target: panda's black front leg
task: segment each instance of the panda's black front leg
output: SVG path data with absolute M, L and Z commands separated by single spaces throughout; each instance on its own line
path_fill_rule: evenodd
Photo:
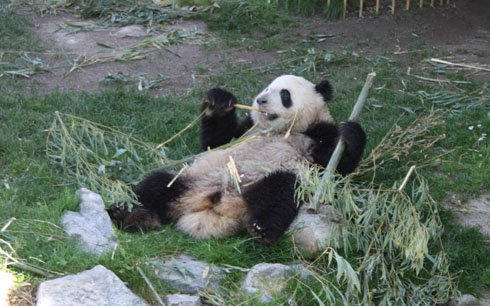
M 342 138 L 345 142 L 346 146 L 340 161 L 336 169 L 338 173 L 344 176 L 354 171 L 358 164 L 362 156 L 366 142 L 366 135 L 361 127 L 358 123 L 351 121 L 347 121 L 338 128 L 334 123 L 324 122 L 318 123 L 309 127 L 305 134 L 315 141 L 315 145 L 312 154 L 315 163 L 319 164 L 326 167 L 332 155 L 339 138 Z
M 341 125 L 339 129 L 342 138 L 346 145 L 345 149 L 337 167 L 337 172 L 344 176 L 354 171 L 358 164 L 363 154 L 366 143 L 366 135 L 361 126 L 357 122 L 351 121 L 347 121 Z
M 245 200 L 249 205 L 251 214 L 246 226 L 249 233 L 258 238 L 260 242 L 267 244 L 273 244 L 287 229 L 298 213 L 298 208 L 294 196 L 296 184 L 296 175 L 288 171 L 276 171 L 265 177 L 251 186 L 244 192 L 243 196 Z
M 202 106 L 201 111 L 204 111 L 204 115 L 201 121 L 201 128 L 200 132 L 201 140 L 201 150 L 205 151 L 209 148 L 213 148 L 218 147 L 229 142 L 234 138 L 238 138 L 249 128 L 254 124 L 248 116 L 242 123 L 238 124 L 237 118 L 234 105 L 238 102 L 235 96 L 226 90 L 219 88 L 213 88 L 206 93 Z

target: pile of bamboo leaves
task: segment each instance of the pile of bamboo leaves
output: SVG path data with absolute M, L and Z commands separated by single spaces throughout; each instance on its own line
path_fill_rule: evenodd
M 134 195 L 131 189 L 131 185 L 138 182 L 144 174 L 153 169 L 161 167 L 168 162 L 163 148 L 157 149 L 153 146 L 116 130 L 75 116 L 56 112 L 54 120 L 50 128 L 47 143 L 47 153 L 50 160 L 76 179 L 78 184 L 99 193 L 112 202 L 133 202 Z

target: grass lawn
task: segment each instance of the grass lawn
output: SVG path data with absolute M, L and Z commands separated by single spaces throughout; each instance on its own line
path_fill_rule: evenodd
M 411 165 L 418 166 L 417 173 L 427 181 L 431 197 L 439 204 L 452 193 L 465 200 L 490 190 L 490 140 L 490 83 L 473 81 L 454 71 L 430 72 L 429 77 L 442 77 L 452 82 L 448 85 L 422 81 L 406 74 L 406 65 L 383 56 L 373 57 L 358 56 L 354 46 L 346 46 L 344 52 L 327 52 L 315 46 L 289 42 L 279 27 L 295 26 L 290 16 L 260 6 L 251 11 L 269 19 L 269 14 L 281 14 L 282 18 L 265 33 L 269 43 L 264 48 L 289 47 L 275 64 L 262 68 L 227 63 L 227 70 L 208 77 L 185 92 L 174 92 L 159 97 L 124 86 L 111 87 L 98 92 L 54 91 L 42 96 L 30 93 L 22 77 L 7 75 L 0 76 L 0 227 L 10 224 L 0 231 L 0 259 L 5 263 L 19 260 L 53 275 L 75 273 L 101 264 L 116 273 L 136 293 L 149 301 L 155 302 L 151 292 L 134 267 L 139 264 L 148 275 L 153 275 L 148 259 L 185 253 L 215 264 L 249 268 L 261 262 L 293 263 L 297 260 L 289 237 L 284 237 L 274 246 L 263 246 L 245 235 L 224 239 L 196 241 L 166 226 L 161 230 L 145 234 L 117 232 L 118 248 L 114 253 L 97 257 L 82 252 L 60 227 L 60 218 L 64 211 L 78 209 L 73 193 L 81 187 L 79 181 L 51 161 L 46 152 L 46 144 L 56 111 L 80 117 L 118 130 L 150 144 L 159 144 L 176 134 L 198 116 L 202 94 L 217 83 L 233 92 L 244 105 L 277 75 L 288 73 L 301 75 L 313 82 L 319 82 L 325 74 L 334 85 L 336 96 L 329 106 L 335 118 L 340 121 L 347 119 L 361 89 L 366 75 L 373 70 L 377 73 L 376 83 L 359 120 L 368 135 L 366 159 L 396 123 L 402 132 L 418 118 L 424 118 L 430 114 L 438 117 L 438 124 L 430 127 L 417 139 L 439 139 L 425 149 L 415 144 L 394 158 L 390 156 L 373 171 L 367 171 L 353 178 L 355 184 L 364 185 L 391 186 L 404 178 Z M 436 205 L 445 228 L 439 239 L 430 240 L 429 249 L 432 254 L 444 251 L 449 262 L 448 276 L 453 277 L 451 292 L 457 288 L 463 293 L 478 294 L 480 287 L 490 288 L 490 249 L 487 239 L 476 229 L 462 229 L 443 206 Z M 44 47 L 28 22 L 0 2 L 0 62 L 12 64 L 10 68 L 0 64 L 0 71 L 16 69 L 25 64 L 17 54 L 1 50 L 42 51 Z M 237 36 L 249 39 L 238 48 L 261 45 L 252 35 L 238 26 L 248 27 L 247 20 L 230 19 L 233 9 L 226 7 L 223 14 L 204 18 L 220 36 L 220 45 L 233 50 Z M 304 284 L 299 281 L 289 282 L 290 290 L 275 301 L 285 303 L 291 296 L 300 306 L 326 301 L 325 285 L 327 280 L 312 284 Z M 199 152 L 198 127 L 194 126 L 167 145 L 164 151 L 170 159 L 179 159 Z M 232 304 L 242 303 L 248 299 L 237 291 L 244 273 L 233 269 L 227 276 L 222 293 L 207 298 L 210 304 L 223 299 Z M 46 277 L 7 265 L 2 268 L 14 272 L 17 283 L 31 283 L 34 290 Z M 320 258 L 313 267 L 329 281 L 336 282 L 335 274 L 330 271 L 328 258 Z M 355 269 L 362 263 L 362 250 L 345 251 L 339 251 Z M 410 270 L 407 277 L 414 285 L 421 284 L 431 272 L 429 268 L 417 274 Z M 153 283 L 160 294 L 174 293 L 171 288 L 153 278 Z M 413 53 L 408 61 L 419 62 L 426 56 L 438 55 L 438 49 L 427 55 Z M 370 286 L 376 304 L 383 298 L 376 296 L 375 285 Z M 425 262 L 429 267 L 433 258 L 425 257 Z M 132 176 L 128 181 L 136 181 L 142 176 Z M 258 24 L 253 27 L 266 27 L 270 25 Z M 340 282 L 340 287 L 345 289 L 346 283 Z M 423 74 L 415 69 L 412 74 Z M 231 23 L 223 22 L 222 16 Z M 420 212 L 422 220 L 425 212 Z

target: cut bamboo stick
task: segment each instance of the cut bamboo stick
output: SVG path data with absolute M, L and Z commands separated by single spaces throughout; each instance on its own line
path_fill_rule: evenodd
M 424 0 L 420 0 L 419 7 L 422 8 L 423 6 L 423 4 Z
M 443 6 L 443 1 L 445 0 L 440 0 L 440 6 Z
M 410 0 L 406 0 L 406 10 L 409 10 L 410 6 Z
M 381 0 L 376 0 L 376 14 L 379 15 L 380 1 Z
M 343 17 L 345 20 L 346 16 L 347 1 L 348 0 L 344 0 L 343 13 Z
M 246 105 L 236 104 L 232 106 L 236 107 L 235 108 L 251 110 L 263 113 L 265 113 L 265 111 L 249 106 Z
M 316 192 L 312 201 L 307 211 L 312 214 L 317 212 L 318 205 L 319 199 L 321 192 L 325 185 L 331 181 L 334 173 L 340 160 L 345 147 L 344 140 L 340 139 L 337 144 L 327 166 L 319 187 Z M 376 76 L 375 72 L 368 74 L 368 75 L 365 83 L 349 118 L 349 121 L 356 121 L 360 114 L 367 98 L 369 91 L 373 84 Z
M 431 4 L 430 2 L 431 7 L 434 7 L 434 0 L 431 0 Z
M 363 7 L 363 0 L 360 0 L 359 16 L 360 17 L 362 17 Z
M 328 0 L 327 3 L 328 6 L 330 6 L 331 2 L 331 0 Z
M 396 0 L 392 0 L 392 15 L 396 14 L 395 13 Z

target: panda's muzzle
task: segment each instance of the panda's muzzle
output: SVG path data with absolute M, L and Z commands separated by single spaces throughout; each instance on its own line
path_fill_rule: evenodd
M 263 98 L 259 98 L 256 100 L 258 105 L 260 106 L 265 104 L 267 103 L 267 99 Z

